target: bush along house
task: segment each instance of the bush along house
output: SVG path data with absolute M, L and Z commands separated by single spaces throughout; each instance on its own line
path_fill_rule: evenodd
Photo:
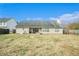
M 18 25 L 16 27 L 16 33 L 22 34 L 33 33 L 47 34 L 63 34 L 63 30 L 56 21 L 47 21 L 35 20 L 36 21 L 33 20 L 31 21 L 26 21 L 18 23 Z
M 13 33 L 16 31 L 16 27 L 17 23 L 15 20 L 16 19 L 8 18 L 0 18 L 0 34 Z

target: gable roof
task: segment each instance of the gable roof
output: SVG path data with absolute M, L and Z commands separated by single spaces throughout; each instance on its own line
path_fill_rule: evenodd
M 32 28 L 61 28 L 59 26 L 55 26 L 54 22 L 52 25 L 53 20 L 52 22 L 50 21 L 43 21 L 37 20 L 33 20 L 31 21 L 26 21 L 18 23 L 19 24 L 15 27 L 18 28 L 29 28 L 27 27 Z
M 2 22 L 6 22 L 12 19 L 10 18 L 0 18 L 0 24 Z

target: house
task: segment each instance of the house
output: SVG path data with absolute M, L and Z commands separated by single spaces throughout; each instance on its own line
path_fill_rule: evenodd
M 11 33 L 15 31 L 17 23 L 15 20 L 16 19 L 8 18 L 0 18 L 0 28 L 2 32 L 2 29 L 9 30 L 9 33 Z
M 16 33 L 23 34 L 24 33 L 25 34 L 30 33 L 34 33 L 47 34 L 63 34 L 63 29 L 58 25 L 57 27 L 56 23 L 55 25 L 53 21 L 53 25 L 51 21 L 42 21 L 36 20 L 38 21 L 34 20 L 36 21 L 33 20 L 31 21 L 27 21 L 19 23 L 18 24 L 16 27 Z

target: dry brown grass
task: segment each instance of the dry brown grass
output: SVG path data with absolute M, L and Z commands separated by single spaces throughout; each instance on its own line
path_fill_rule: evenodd
M 0 55 L 4 56 L 8 55 L 7 56 L 9 55 L 14 56 L 15 55 L 16 56 L 20 55 L 21 56 L 29 56 L 27 55 L 32 56 L 63 56 L 64 55 L 69 56 L 74 55 L 72 56 L 77 56 L 78 55 L 79 57 L 79 35 L 56 35 L 52 34 L 46 35 L 32 34 L 10 34 L 6 35 L 0 35 Z

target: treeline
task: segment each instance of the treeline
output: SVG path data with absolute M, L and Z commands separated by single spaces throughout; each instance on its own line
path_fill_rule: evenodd
M 79 30 L 79 22 L 74 22 L 72 23 L 71 23 L 65 26 L 66 29 L 75 30 Z

